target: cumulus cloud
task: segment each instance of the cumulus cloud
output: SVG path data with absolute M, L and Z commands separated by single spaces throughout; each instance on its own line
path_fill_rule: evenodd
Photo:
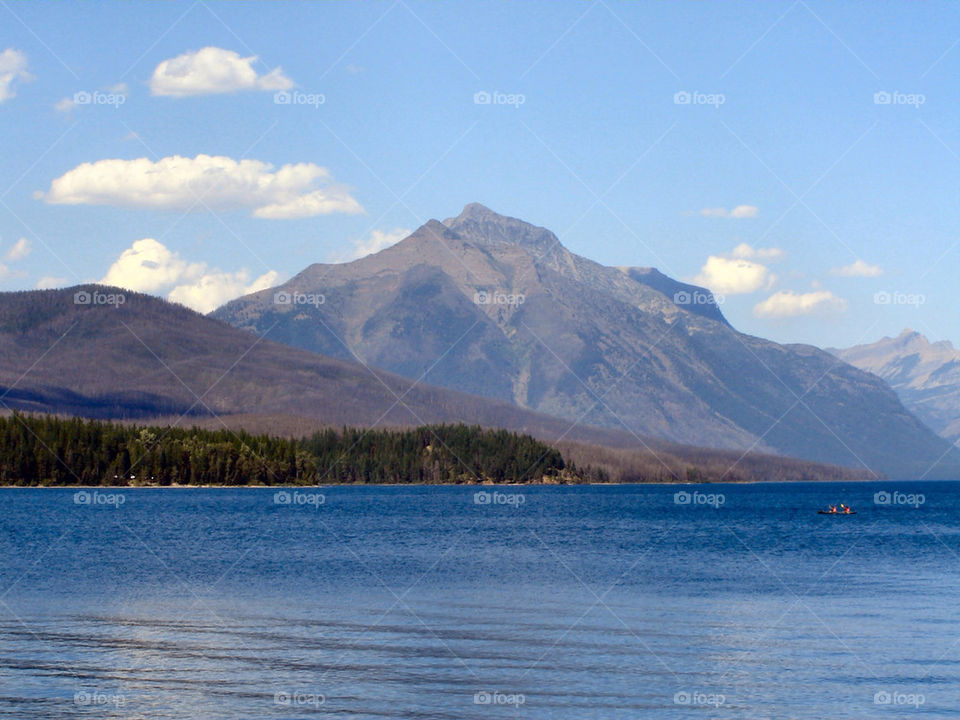
M 136 291 L 153 292 L 173 285 L 180 281 L 196 279 L 203 274 L 205 267 L 203 263 L 189 263 L 158 241 L 151 237 L 135 241 L 132 246 L 124 251 L 108 270 L 101 283 L 125 288 Z
M 717 293 L 726 295 L 745 294 L 772 287 L 777 278 L 765 264 L 781 259 L 786 254 L 779 247 L 755 248 L 746 243 L 741 243 L 728 254 L 709 256 L 693 282 L 704 286 Z
M 32 252 L 32 244 L 27 238 L 21 237 L 4 256 L 9 261 L 16 261 L 26 257 Z
M 166 292 L 169 300 L 183 304 L 205 314 L 233 298 L 277 284 L 278 273 L 272 270 L 252 280 L 249 271 L 244 269 L 232 273 L 212 268 L 201 262 L 189 262 L 154 238 L 144 238 L 133 243 L 111 266 L 99 283 L 136 291 L 153 293 Z
M 150 80 L 150 87 L 153 95 L 180 97 L 225 93 L 247 90 L 277 91 L 293 88 L 293 82 L 283 74 L 282 68 L 278 67 L 266 74 L 258 75 L 252 66 L 257 56 L 243 58 L 236 52 L 216 47 L 206 47 L 199 50 L 186 53 L 160 62 L 154 71 Z
M 252 217 L 276 219 L 301 218 L 330 213 L 360 213 L 364 210 L 345 188 L 335 185 L 328 170 L 312 163 L 287 164 L 275 170 L 271 164 L 253 159 L 235 160 L 229 157 L 200 154 L 193 158 L 177 156 L 166 157 L 154 162 L 147 158 L 129 160 L 107 159 L 79 165 L 53 181 L 48 191 L 37 195 L 51 204 L 71 204 L 108 205 L 166 210 L 184 210 L 207 207 L 220 210 L 252 209 Z
M 168 295 L 169 300 L 183 304 L 199 312 L 206 314 L 232 299 L 276 285 L 279 277 L 276 271 L 269 271 L 251 281 L 249 272 L 245 269 L 233 273 L 216 271 L 203 274 L 192 283 L 175 286 Z
M 745 294 L 771 287 L 777 277 L 764 264 L 740 257 L 709 256 L 694 282 L 718 293 L 726 295 Z
M 389 231 L 373 230 L 368 238 L 354 242 L 350 248 L 343 252 L 335 254 L 332 259 L 333 262 L 349 262 L 378 252 L 395 244 L 412 233 L 410 229 L 397 228 Z
M 68 280 L 64 277 L 51 276 L 43 276 L 39 278 L 35 286 L 36 289 L 51 289 L 64 286 Z
M 60 100 L 54 105 L 54 109 L 59 112 L 68 113 L 72 111 L 78 104 L 71 98 L 67 97 Z
M 880 266 L 871 265 L 858 258 L 854 263 L 842 267 L 834 268 L 830 271 L 833 275 L 845 277 L 876 277 L 882 275 L 884 271 Z
M 13 84 L 18 81 L 23 82 L 28 81 L 33 78 L 27 70 L 27 56 L 22 52 L 12 48 L 6 48 L 0 55 L 0 103 L 10 99 L 17 95 Z
M 772 319 L 778 319 L 794 317 L 816 313 L 835 312 L 843 312 L 847 306 L 847 302 L 826 289 L 807 293 L 799 293 L 784 290 L 776 293 L 753 307 L 754 315 L 761 318 Z
M 705 208 L 699 211 L 700 215 L 706 217 L 737 219 L 745 219 L 756 218 L 759 213 L 758 207 L 750 205 L 738 205 L 729 210 L 723 207 Z

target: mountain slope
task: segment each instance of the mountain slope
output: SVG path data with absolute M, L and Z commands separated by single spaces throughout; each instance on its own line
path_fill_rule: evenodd
M 551 232 L 472 203 L 456 218 L 430 221 L 393 247 L 349 264 L 314 264 L 281 286 L 231 301 L 212 316 L 287 344 L 340 357 L 356 355 L 373 365 L 439 385 L 479 394 L 563 418 L 693 444 L 727 448 L 749 448 L 905 475 L 924 472 L 949 448 L 915 419 L 883 382 L 813 347 L 780 345 L 736 332 L 725 320 L 706 289 L 681 284 L 651 269 L 606 267 L 568 251 Z M 314 304 L 296 300 L 310 295 L 324 299 Z
M 874 343 L 860 345 L 844 349 L 829 350 L 848 363 L 879 376 L 888 382 L 906 406 L 932 429 L 953 443 L 960 441 L 960 352 L 947 341 L 932 343 L 920 333 L 907 329 L 895 338 L 885 337 Z
M 640 481 L 696 478 L 731 481 L 773 479 L 787 480 L 866 479 L 863 473 L 753 453 L 746 455 L 677 445 L 624 432 L 581 425 L 519 408 L 513 405 L 424 384 L 351 361 L 334 359 L 269 341 L 152 296 L 96 286 L 0 294 L 0 412 L 14 409 L 117 419 L 151 419 L 162 425 L 194 425 L 216 430 L 226 428 L 299 437 L 330 426 L 414 426 L 429 423 L 460 421 L 530 433 L 553 445 L 562 441 L 577 460 L 606 470 L 611 477 Z M 118 304 L 74 303 L 75 294 L 89 298 L 123 297 Z
M 7 408 L 80 414 L 91 417 L 118 418 L 249 413 L 319 417 L 329 424 L 369 424 L 405 425 L 471 418 L 482 425 L 564 430 L 568 425 L 512 406 L 424 384 L 413 385 L 410 380 L 351 362 L 322 356 L 261 339 L 177 305 L 149 296 L 113 288 L 88 287 L 0 294 L 0 399 Z M 75 292 L 122 294 L 126 302 L 113 306 L 76 305 L 73 300 Z

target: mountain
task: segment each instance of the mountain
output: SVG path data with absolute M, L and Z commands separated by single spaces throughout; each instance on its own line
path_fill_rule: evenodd
M 919 332 L 907 329 L 895 338 L 885 337 L 875 343 L 859 345 L 844 349 L 829 349 L 838 357 L 855 366 L 885 379 L 907 407 L 938 434 L 956 444 L 960 439 L 960 353 L 949 341 L 931 342 Z
M 708 290 L 675 281 L 651 268 L 609 268 L 568 251 L 551 231 L 470 203 L 458 217 L 427 222 L 404 240 L 378 253 L 347 264 L 313 264 L 279 287 L 238 298 L 212 313 L 214 318 L 293 346 L 343 358 L 354 357 L 399 374 L 563 418 L 689 444 L 763 451 L 905 475 L 924 472 L 949 449 L 946 443 L 911 415 L 885 383 L 812 346 L 778 344 L 736 332 L 726 321 Z
M 460 421 L 530 433 L 563 449 L 564 456 L 583 466 L 591 465 L 616 480 L 835 480 L 864 479 L 864 474 L 783 458 L 683 446 L 614 430 L 578 425 L 502 402 L 421 383 L 349 360 L 335 359 L 272 342 L 158 298 L 114 288 L 90 285 L 61 290 L 0 293 L 0 411 L 18 410 L 196 426 L 214 430 L 227 428 L 299 438 L 331 426 L 405 426 Z

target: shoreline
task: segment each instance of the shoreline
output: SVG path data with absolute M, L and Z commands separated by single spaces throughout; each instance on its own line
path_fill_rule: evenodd
M 960 480 L 894 479 L 850 479 L 846 480 L 758 480 L 702 482 L 636 482 L 614 483 L 513 483 L 491 484 L 455 483 L 391 483 L 304 485 L 116 485 L 0 485 L 0 491 L 13 489 L 36 490 L 102 490 L 107 491 L 136 490 L 228 489 L 244 489 L 311 490 L 345 488 L 368 488 L 385 487 L 394 488 L 457 487 L 481 489 L 540 487 L 626 487 L 659 486 L 679 487 L 687 486 L 777 485 L 792 484 L 825 484 L 908 483 L 928 482 L 936 483 L 960 482 Z

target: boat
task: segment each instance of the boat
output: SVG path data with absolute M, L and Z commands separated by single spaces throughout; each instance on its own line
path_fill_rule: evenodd
M 819 510 L 817 514 L 828 515 L 852 515 L 858 513 L 842 503 L 837 506 L 831 506 L 826 510 Z

